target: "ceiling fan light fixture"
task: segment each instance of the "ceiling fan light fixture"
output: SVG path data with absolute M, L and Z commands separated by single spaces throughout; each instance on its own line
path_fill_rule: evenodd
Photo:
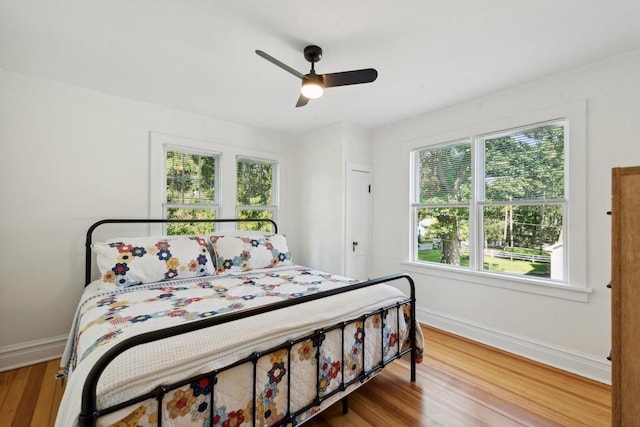
M 315 45 L 310 45 L 305 47 L 304 52 L 305 59 L 311 63 L 311 69 L 309 73 L 305 75 L 260 50 L 255 51 L 257 55 L 302 80 L 301 94 L 295 106 L 300 107 L 307 105 L 310 99 L 318 98 L 323 95 L 324 89 L 330 87 L 353 85 L 365 83 L 370 83 L 376 80 L 378 74 L 376 70 L 371 68 L 355 70 L 324 74 L 316 74 L 315 69 L 315 65 L 322 57 L 322 49 Z
M 323 80 L 321 76 L 314 74 L 307 74 L 303 80 L 301 90 L 301 94 L 305 97 L 309 99 L 314 99 L 318 98 L 323 95 L 324 87 Z

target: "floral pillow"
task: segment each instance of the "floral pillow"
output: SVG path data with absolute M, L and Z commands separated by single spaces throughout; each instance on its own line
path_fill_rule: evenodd
M 148 237 L 115 239 L 105 243 L 95 243 L 91 246 L 97 255 L 97 262 L 102 282 L 111 283 L 124 287 L 179 278 L 187 278 L 215 274 L 215 268 L 208 253 L 206 239 L 199 237 L 185 236 Z
M 294 265 L 287 244 L 285 235 L 277 234 L 274 235 L 250 236 L 211 236 L 210 238 L 217 261 L 217 273 L 245 271 L 262 268 L 269 268 L 282 265 Z
M 263 238 L 265 233 L 264 231 L 254 230 L 226 230 L 222 231 L 216 231 L 209 234 L 202 236 L 207 240 L 209 253 L 211 254 L 215 270 L 217 266 L 217 259 L 215 255 L 215 251 L 212 245 L 212 237 L 217 236 L 217 237 L 224 236 L 246 237 L 255 238 Z

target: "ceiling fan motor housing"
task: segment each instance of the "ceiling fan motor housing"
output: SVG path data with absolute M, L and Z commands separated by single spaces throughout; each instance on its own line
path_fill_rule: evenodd
M 309 45 L 304 48 L 304 55 L 305 59 L 313 64 L 314 63 L 319 61 L 322 57 L 322 50 L 319 46 L 313 45 Z

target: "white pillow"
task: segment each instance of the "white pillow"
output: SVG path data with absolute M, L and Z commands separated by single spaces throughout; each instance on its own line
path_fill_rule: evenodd
M 91 246 L 97 255 L 97 262 L 102 281 L 106 283 L 114 283 L 121 287 L 124 287 L 179 278 L 187 278 L 215 274 L 215 268 L 208 253 L 206 240 L 202 237 L 192 236 L 163 236 L 161 237 L 147 237 L 112 239 L 104 243 L 95 243 Z
M 282 265 L 294 265 L 287 244 L 285 236 L 280 234 L 273 235 L 269 234 L 263 235 L 257 236 L 211 236 L 211 241 L 216 259 L 217 269 L 217 274 L 228 272 L 246 271 L 254 269 L 265 268 L 269 268 Z

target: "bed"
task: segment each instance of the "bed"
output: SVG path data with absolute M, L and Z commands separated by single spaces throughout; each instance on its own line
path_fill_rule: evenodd
M 396 274 L 362 282 L 295 264 L 284 235 L 278 234 L 277 225 L 271 219 L 272 232 L 230 231 L 191 236 L 122 237 L 94 243 L 93 231 L 106 224 L 157 224 L 180 222 L 252 222 L 264 220 L 236 220 L 109 219 L 96 222 L 88 229 L 86 244 L 86 287 L 78 306 L 61 364 L 61 376 L 68 379 L 55 426 L 258 426 L 300 425 L 330 405 L 342 400 L 343 412 L 348 410 L 347 396 L 397 358 L 411 360 L 411 381 L 415 381 L 416 364 L 422 360 L 423 338 L 415 320 L 415 290 L 410 275 Z M 410 297 L 388 283 L 408 282 Z M 94 257 L 101 277 L 90 281 Z

